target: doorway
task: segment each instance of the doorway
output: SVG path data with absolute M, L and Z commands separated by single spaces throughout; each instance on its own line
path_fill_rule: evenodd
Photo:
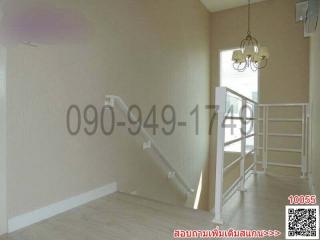
M 227 87 L 252 100 L 258 103 L 259 93 L 259 71 L 252 71 L 251 69 L 247 69 L 241 73 L 233 68 L 232 54 L 235 49 L 229 49 L 220 51 L 220 60 L 219 58 L 220 66 L 220 87 Z M 239 114 L 241 110 L 241 103 L 238 98 L 228 98 L 228 114 L 235 115 Z M 236 132 L 232 128 L 228 128 L 225 133 L 226 135 L 226 141 L 241 137 L 240 131 Z M 241 142 L 238 142 L 226 147 L 225 151 L 231 153 L 241 153 Z M 235 128 L 239 128 L 242 121 L 228 120 L 226 122 L 229 126 L 234 124 Z M 249 149 L 253 147 L 254 143 L 254 138 L 249 138 L 246 145 Z M 232 109 L 229 107 L 232 106 Z

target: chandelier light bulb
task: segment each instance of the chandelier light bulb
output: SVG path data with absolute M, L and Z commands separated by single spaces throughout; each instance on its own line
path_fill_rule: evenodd
M 239 63 L 243 63 L 245 60 L 245 56 L 242 52 L 241 50 L 235 50 L 233 53 L 232 60 L 235 62 Z
M 255 52 L 252 57 L 253 62 L 258 63 L 260 63 L 262 59 L 261 55 L 260 54 L 260 53 Z

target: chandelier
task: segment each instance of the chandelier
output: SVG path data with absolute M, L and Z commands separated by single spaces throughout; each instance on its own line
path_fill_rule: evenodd
M 252 71 L 257 71 L 258 69 L 265 68 L 267 65 L 269 57 L 269 52 L 267 47 L 263 47 L 259 44 L 258 40 L 251 35 L 250 17 L 251 4 L 250 0 L 248 0 L 248 30 L 247 35 L 241 42 L 239 50 L 235 50 L 232 57 L 233 63 L 233 68 L 238 71 L 241 72 L 245 71 L 248 68 L 252 69 Z

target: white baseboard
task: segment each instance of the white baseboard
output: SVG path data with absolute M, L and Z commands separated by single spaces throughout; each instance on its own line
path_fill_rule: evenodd
M 52 204 L 48 206 L 38 209 L 34 211 L 17 216 L 12 218 L 8 220 L 8 232 L 10 233 L 49 218 L 67 211 L 74 208 L 78 207 L 89 202 L 116 192 L 117 190 L 117 185 L 115 182 L 104 186 L 85 193 L 79 195 L 74 197 L 69 198 L 60 202 Z

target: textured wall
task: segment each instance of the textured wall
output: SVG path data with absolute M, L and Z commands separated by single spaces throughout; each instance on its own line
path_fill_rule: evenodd
M 6 51 L 4 47 L 0 47 L 0 194 L 0 235 L 6 232 L 7 226 L 7 175 L 6 168 L 7 170 L 6 151 Z
M 319 69 L 320 63 L 320 27 L 318 26 L 317 32 L 311 37 L 310 50 L 310 97 L 312 121 L 311 134 L 311 164 L 312 178 L 311 180 L 318 197 L 320 193 L 320 151 L 319 147 L 320 143 L 320 135 L 319 137 L 320 129 L 320 97 L 319 93 L 320 85 L 320 67 Z
M 175 107 L 178 120 L 188 120 L 188 127 L 177 129 L 173 135 L 167 136 L 158 133 L 155 138 L 172 163 L 187 180 L 192 187 L 197 188 L 201 172 L 207 165 L 209 147 L 207 129 L 209 116 L 204 106 L 209 103 L 210 66 L 209 61 L 209 14 L 198 0 L 163 0 L 159 1 L 141 0 L 102 0 L 85 1 L 71 0 L 63 1 L 57 0 L 53 3 L 60 8 L 70 8 L 84 13 L 95 29 L 90 41 L 77 44 L 41 45 L 35 48 L 23 45 L 8 48 L 8 204 L 9 218 L 50 204 L 117 180 L 120 190 L 128 192 L 136 191 L 140 194 L 170 201 L 180 199 L 164 177 L 152 163 L 151 158 L 141 151 L 141 141 L 138 145 L 128 134 L 126 129 L 117 130 L 110 138 L 98 133 L 92 136 L 84 135 L 83 125 L 79 136 L 70 136 L 66 129 L 66 111 L 71 104 L 78 104 L 82 110 L 89 103 L 101 108 L 105 94 L 113 94 L 121 96 L 128 104 L 139 104 L 146 115 L 154 103 L 158 106 L 158 121 L 161 116 L 160 108 L 166 104 L 171 104 Z M 194 132 L 194 117 L 188 114 L 198 103 L 200 108 L 200 134 L 196 136 Z M 205 199 L 200 205 L 206 207 Z

